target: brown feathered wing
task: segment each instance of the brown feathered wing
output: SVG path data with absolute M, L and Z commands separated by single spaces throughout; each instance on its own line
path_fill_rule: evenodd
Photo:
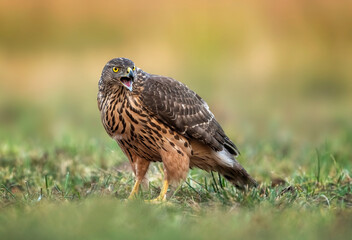
M 233 142 L 228 138 L 210 110 L 206 102 L 198 95 L 183 84 L 171 78 L 155 75 L 150 75 L 142 82 L 143 88 L 140 96 L 145 107 L 153 116 L 179 133 L 186 137 L 195 139 L 205 144 L 217 152 L 224 150 L 224 148 L 232 155 L 239 156 L 239 151 Z M 222 169 L 216 169 L 237 186 L 242 185 L 254 185 L 255 182 L 237 161 L 232 156 L 234 163 L 234 169 Z M 231 176 L 235 174 L 237 176 Z
M 216 151 L 221 151 L 224 147 L 232 154 L 236 156 L 240 153 L 234 143 L 227 137 L 219 124 L 214 117 L 205 101 L 201 97 L 181 83 L 171 78 L 162 77 L 162 76 L 151 75 L 144 83 L 144 90 L 141 95 L 141 98 L 146 107 L 161 121 L 171 127 L 178 132 L 186 136 L 191 137 L 200 141 L 207 145 Z

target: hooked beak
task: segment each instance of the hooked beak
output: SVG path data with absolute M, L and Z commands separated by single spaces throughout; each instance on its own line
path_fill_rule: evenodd
M 133 70 L 129 67 L 128 66 L 126 75 L 122 76 L 120 79 L 121 83 L 130 91 L 134 90 L 133 89 L 132 86 L 135 76 Z

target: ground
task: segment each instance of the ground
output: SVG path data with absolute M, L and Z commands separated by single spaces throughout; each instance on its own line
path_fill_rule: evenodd
M 311 115 L 310 106 L 300 107 L 301 115 L 293 118 L 288 122 L 270 117 L 266 120 L 258 116 L 265 116 L 270 109 L 258 105 L 259 110 L 251 109 L 238 110 L 246 123 L 236 122 L 242 134 L 235 134 L 235 129 L 224 127 L 239 146 L 242 153 L 239 160 L 260 183 L 259 187 L 245 192 L 239 191 L 216 173 L 209 173 L 196 169 L 191 170 L 188 179 L 170 193 L 168 203 L 156 205 L 146 203 L 141 199 L 149 199 L 158 195 L 162 181 L 161 165 L 156 164 L 151 167 L 149 175 L 149 188 L 144 187 L 135 201 L 125 201 L 133 185 L 133 175 L 129 169 L 126 158 L 113 140 L 109 139 L 100 125 L 98 112 L 95 108 L 86 112 L 76 112 L 75 104 L 52 103 L 53 105 L 3 101 L 1 117 L 0 168 L 0 239 L 21 239 L 29 234 L 37 239 L 106 239 L 114 237 L 144 239 L 182 238 L 187 239 L 201 238 L 208 239 L 253 239 L 258 238 L 287 239 L 346 239 L 352 232 L 352 201 L 351 154 L 352 127 L 347 117 L 348 111 L 335 110 L 336 101 Z M 92 117 L 93 121 L 84 122 L 84 118 Z M 299 119 L 303 116 L 312 116 L 303 121 Z

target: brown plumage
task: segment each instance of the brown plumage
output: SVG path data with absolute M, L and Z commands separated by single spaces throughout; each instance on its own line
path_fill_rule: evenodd
M 217 171 L 237 187 L 242 188 L 246 186 L 255 186 L 256 182 L 234 158 L 240 153 L 234 143 L 228 138 L 203 99 L 183 84 L 171 78 L 146 73 L 140 69 L 135 67 L 131 60 L 124 58 L 114 58 L 105 65 L 99 82 L 98 107 L 101 113 L 101 118 L 104 128 L 111 137 L 115 139 L 129 160 L 136 177 L 136 183 L 131 193 L 130 198 L 138 191 L 139 183 L 143 180 L 151 161 L 163 162 L 165 177 L 165 182 L 161 193 L 157 200 L 163 200 L 168 187 L 168 182 L 177 182 L 186 178 L 189 168 L 197 167 L 207 171 Z

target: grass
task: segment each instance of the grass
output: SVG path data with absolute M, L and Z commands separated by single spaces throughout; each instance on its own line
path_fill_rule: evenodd
M 280 239 L 284 238 L 293 239 L 344 239 L 352 233 L 352 192 L 350 139 L 352 139 L 352 129 L 349 123 L 341 118 L 332 118 L 334 124 L 340 123 L 338 129 L 333 128 L 331 139 L 318 142 L 297 141 L 274 134 L 283 126 L 274 121 L 268 122 L 267 128 L 274 133 L 271 137 L 263 133 L 244 130 L 246 138 L 241 147 L 242 155 L 239 160 L 260 183 L 258 188 L 242 192 L 237 190 L 222 177 L 216 173 L 209 173 L 196 169 L 191 170 L 187 180 L 169 192 L 169 200 L 167 204 L 155 205 L 144 203 L 143 199 L 149 199 L 158 195 L 163 177 L 160 164 L 156 164 L 151 167 L 149 175 L 149 188 L 144 187 L 135 201 L 125 201 L 133 185 L 133 174 L 126 169 L 127 161 L 115 143 L 106 136 L 94 112 L 78 117 L 68 109 L 71 119 L 59 118 L 62 113 L 59 105 L 54 105 L 53 116 L 46 105 L 36 106 L 32 103 L 16 103 L 7 107 L 2 107 L 0 155 L 0 239 L 22 239 L 28 236 L 38 239 L 109 239 L 113 238 L 154 239 L 192 239 L 196 238 L 209 239 L 219 238 L 230 239 L 254 239 L 261 238 Z M 93 117 L 93 121 L 84 122 L 80 120 Z M 309 130 L 302 138 L 310 139 Z

